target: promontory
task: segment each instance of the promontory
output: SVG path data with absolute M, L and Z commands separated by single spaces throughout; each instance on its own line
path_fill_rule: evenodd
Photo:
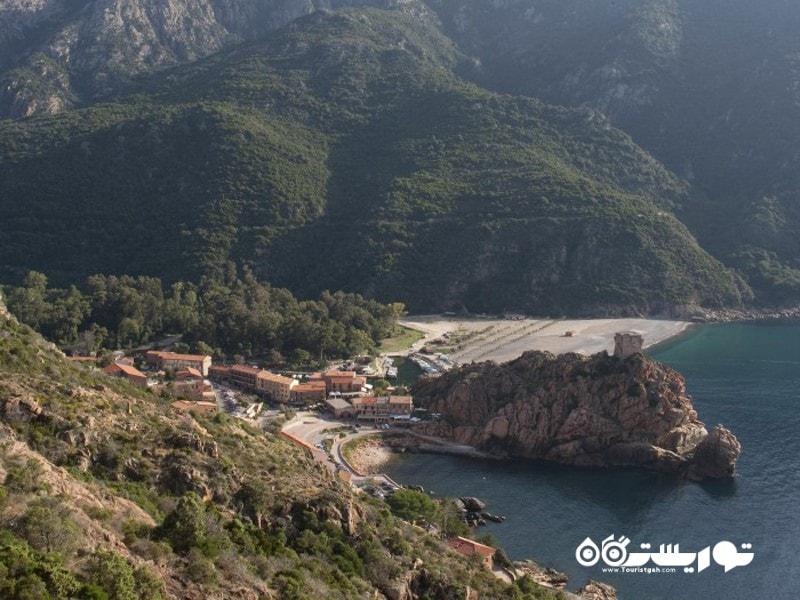
M 580 467 L 638 467 L 681 474 L 693 479 L 732 477 L 741 447 L 734 434 L 719 424 L 710 433 L 700 420 L 686 391 L 684 378 L 678 372 L 639 353 L 622 358 L 601 353 L 588 357 L 577 354 L 554 355 L 547 352 L 531 351 L 508 363 L 483 362 L 465 365 L 438 378 L 420 382 L 415 389 L 415 399 L 436 418 L 420 426 L 421 431 L 502 456 L 545 460 Z

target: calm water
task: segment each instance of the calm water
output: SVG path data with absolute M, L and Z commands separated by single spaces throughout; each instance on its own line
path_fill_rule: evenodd
M 508 516 L 507 523 L 489 525 L 480 531 L 494 534 L 511 558 L 531 557 L 568 573 L 572 590 L 591 578 L 613 583 L 624 600 L 694 600 L 703 599 L 750 600 L 758 598 L 788 599 L 800 596 L 800 414 L 800 325 L 722 325 L 696 327 L 678 340 L 655 349 L 651 355 L 683 372 L 699 415 L 709 427 L 721 422 L 734 431 L 743 446 L 735 480 L 697 484 L 634 470 L 603 472 L 578 471 L 524 463 L 480 462 L 449 457 L 421 455 L 397 457 L 387 470 L 399 482 L 420 484 L 440 495 L 475 495 L 490 503 L 490 511 Z M 575 561 L 575 549 L 588 535 L 598 543 L 612 533 L 632 538 L 628 551 L 639 551 L 639 543 L 665 544 L 680 543 L 682 552 L 697 552 L 722 540 L 753 544 L 754 562 L 726 573 L 715 563 L 701 573 L 649 574 L 611 574 L 602 572 L 601 563 L 588 569 Z

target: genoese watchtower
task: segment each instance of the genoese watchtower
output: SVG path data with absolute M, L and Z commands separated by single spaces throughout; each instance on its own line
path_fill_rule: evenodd
M 615 342 L 614 356 L 618 358 L 623 359 L 633 354 L 641 352 L 643 347 L 643 337 L 640 333 L 632 331 L 620 332 L 616 333 L 614 338 Z

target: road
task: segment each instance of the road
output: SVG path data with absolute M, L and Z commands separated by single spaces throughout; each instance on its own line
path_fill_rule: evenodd
M 363 475 L 355 471 L 347 462 L 342 453 L 342 448 L 345 444 L 358 438 L 376 434 L 381 430 L 371 426 L 363 426 L 355 432 L 348 431 L 346 436 L 340 437 L 339 433 L 329 433 L 344 426 L 349 429 L 353 426 L 352 422 L 332 419 L 324 417 L 312 412 L 302 411 L 290 422 L 283 427 L 283 431 L 318 448 L 325 439 L 332 439 L 332 444 L 330 452 L 314 452 L 315 458 L 325 462 L 331 468 L 335 470 L 344 470 L 351 474 L 353 484 L 357 486 L 369 480 L 381 484 L 385 483 L 395 487 L 400 486 L 385 474 Z

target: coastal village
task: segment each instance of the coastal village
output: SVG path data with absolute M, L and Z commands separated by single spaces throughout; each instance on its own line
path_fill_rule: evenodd
M 344 444 L 390 430 L 426 438 L 407 429 L 414 424 L 438 415 L 415 410 L 414 399 L 402 388 L 382 387 L 379 394 L 369 379 L 398 376 L 392 358 L 384 356 L 365 364 L 350 360 L 318 372 L 308 373 L 277 372 L 247 364 L 214 364 L 212 356 L 151 349 L 133 358 L 117 351 L 103 371 L 109 376 L 121 378 L 136 386 L 169 398 L 174 409 L 183 412 L 213 415 L 222 411 L 266 425 L 271 418 L 293 414 L 289 420 L 284 419 L 279 434 L 289 441 L 309 451 L 314 458 L 329 467 L 341 480 L 377 498 L 385 499 L 403 487 L 387 476 L 350 462 L 342 450 Z M 435 377 L 453 368 L 458 363 L 444 351 L 460 335 L 454 332 L 427 332 L 416 351 L 409 350 L 407 357 L 426 377 Z M 495 576 L 505 581 L 513 581 L 516 574 L 495 562 L 497 548 L 456 534 L 446 539 L 447 546 L 466 557 L 476 555 Z M 456 504 L 470 529 L 485 524 L 487 520 L 502 522 L 505 518 L 485 511 L 485 506 L 478 498 L 458 498 Z M 614 334 L 614 355 L 622 358 L 643 350 L 643 336 L 638 331 L 625 331 Z M 562 589 L 567 578 L 551 569 L 531 567 L 528 573 L 541 585 Z M 467 455 L 475 450 L 438 440 L 426 439 L 439 447 L 431 451 Z M 512 330 L 517 340 L 519 328 L 540 331 L 551 324 L 535 326 L 536 322 L 520 319 Z M 473 344 L 487 345 L 485 327 L 473 336 Z M 577 331 L 566 328 L 560 336 L 575 339 Z M 349 423 L 351 427 L 342 432 L 342 426 Z
M 303 407 L 324 405 L 335 419 L 354 419 L 379 425 L 409 423 L 413 418 L 413 399 L 407 395 L 391 395 L 375 396 L 366 378 L 352 370 L 334 369 L 311 374 L 301 382 L 298 378 L 247 365 L 213 365 L 211 356 L 150 350 L 144 356 L 146 371 L 135 368 L 133 358 L 120 356 L 103 369 L 107 375 L 124 379 L 136 386 L 150 389 L 155 392 L 166 392 L 181 398 L 173 403 L 173 407 L 182 410 L 207 414 L 216 412 L 220 408 L 218 383 L 248 393 L 264 401 L 281 406 Z M 264 407 L 261 401 L 247 416 L 255 416 Z

